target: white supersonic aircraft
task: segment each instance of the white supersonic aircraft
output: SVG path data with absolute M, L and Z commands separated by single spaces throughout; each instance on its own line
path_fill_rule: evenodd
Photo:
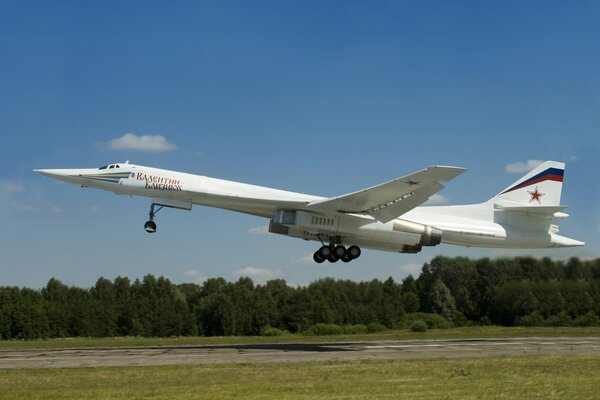
M 34 171 L 65 182 L 112 191 L 121 195 L 137 195 L 151 198 L 149 218 L 144 227 L 148 233 L 156 232 L 155 214 L 164 207 L 191 210 L 193 204 L 215 207 L 264 217 L 270 219 L 269 232 L 321 242 L 322 246 L 315 252 L 313 258 L 317 263 L 342 261 L 348 262 L 361 256 L 361 247 L 403 253 L 417 253 L 425 246 L 435 246 L 441 243 L 466 246 L 501 248 L 543 248 L 583 246 L 583 242 L 558 235 L 557 220 L 569 216 L 561 211 L 567 207 L 560 204 L 565 163 L 547 161 L 484 203 L 468 205 L 442 206 L 420 206 L 445 186 L 440 183 L 450 181 L 465 171 L 462 167 L 433 166 L 377 186 L 340 196 L 327 198 L 161 169 L 126 163 L 109 165 L 90 169 L 39 169 Z

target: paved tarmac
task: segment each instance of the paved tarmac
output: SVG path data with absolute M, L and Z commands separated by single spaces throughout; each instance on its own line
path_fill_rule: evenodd
M 396 360 L 529 355 L 600 355 L 600 337 L 576 338 L 563 337 L 557 338 L 465 339 L 459 340 L 420 340 L 311 343 L 215 345 L 120 347 L 90 348 L 74 348 L 39 350 L 0 350 L 0 369 L 15 368 L 66 368 L 122 366 L 177 365 L 235 363 L 305 362 L 310 361 L 366 360 Z

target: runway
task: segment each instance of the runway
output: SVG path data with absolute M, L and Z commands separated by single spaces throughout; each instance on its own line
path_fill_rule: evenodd
M 21 368 L 63 368 L 129 366 L 214 364 L 229 363 L 261 363 L 284 362 L 372 360 L 396 360 L 527 355 L 600 355 L 600 337 L 575 338 L 563 337 L 557 338 L 465 339 L 461 340 L 417 340 L 310 343 L 264 344 L 164 346 L 84 348 L 74 348 L 39 350 L 0 350 L 0 369 Z

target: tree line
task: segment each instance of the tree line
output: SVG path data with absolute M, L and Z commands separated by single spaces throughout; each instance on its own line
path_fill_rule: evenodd
M 174 284 L 166 278 L 149 275 L 133 281 L 126 277 L 118 277 L 112 281 L 100 277 L 93 287 L 85 289 L 66 285 L 53 277 L 42 290 L 13 287 L 0 287 L 0 339 L 25 339 L 71 337 L 147 336 L 152 337 L 176 336 L 257 335 L 278 332 L 309 332 L 320 326 L 354 327 L 358 331 L 405 327 L 418 318 L 435 327 L 477 325 L 576 326 L 600 326 L 600 259 L 586 261 L 575 258 L 565 261 L 524 257 L 499 260 L 437 257 L 424 265 L 418 278 L 408 276 L 398 283 L 391 277 L 384 281 L 355 282 L 330 278 L 320 279 L 306 286 L 291 287 L 282 279 L 271 280 L 264 284 L 256 284 L 249 278 L 241 278 L 233 283 L 221 278 L 208 279 L 202 284 Z

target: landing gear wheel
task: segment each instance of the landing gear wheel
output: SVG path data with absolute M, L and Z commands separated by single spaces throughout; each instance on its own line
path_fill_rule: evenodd
M 334 263 L 340 260 L 345 263 L 347 263 L 357 258 L 361 255 L 361 251 L 360 247 L 353 245 L 347 248 L 341 244 L 339 239 L 335 240 L 332 239 L 331 243 L 328 245 L 323 244 L 313 255 L 313 260 L 318 263 L 322 263 L 327 260 L 332 263 Z
M 313 255 L 313 260 L 317 263 L 323 263 L 325 260 L 325 258 L 321 255 L 320 251 L 316 251 Z
M 146 232 L 151 233 L 152 233 L 156 232 L 157 228 L 156 224 L 154 221 L 150 220 L 144 224 L 144 228 Z
M 346 254 L 352 259 L 357 259 L 361 254 L 361 249 L 357 246 L 353 245 L 348 248 Z
M 329 246 L 323 245 L 318 251 L 320 254 L 324 259 L 328 259 L 329 257 L 333 252 L 332 248 Z
M 337 245 L 334 249 L 334 254 L 340 259 L 343 257 L 346 252 L 346 248 L 342 245 Z

